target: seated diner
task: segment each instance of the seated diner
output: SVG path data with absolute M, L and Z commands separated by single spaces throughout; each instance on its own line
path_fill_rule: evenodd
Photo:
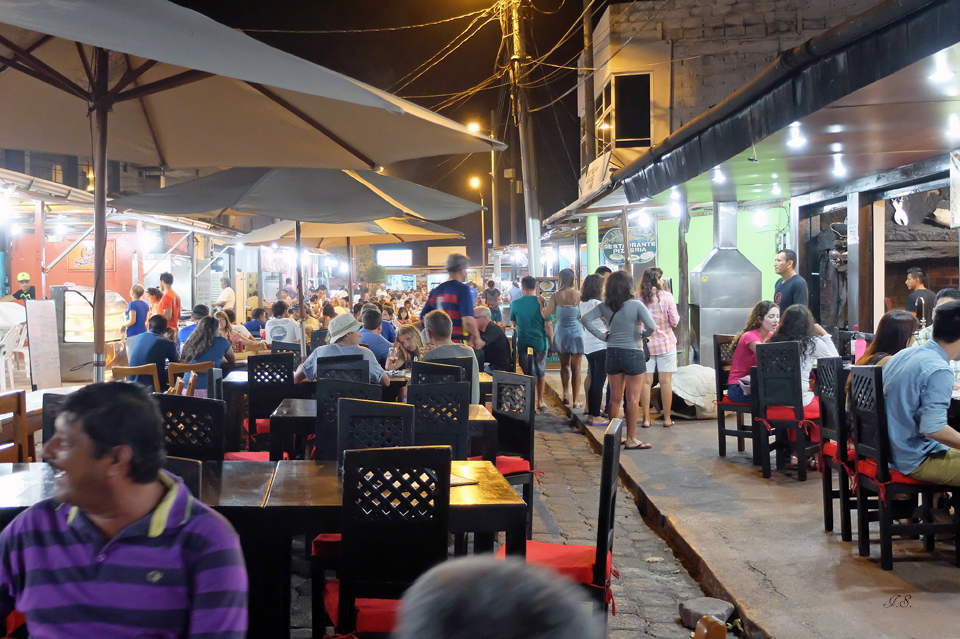
M 381 367 L 372 351 L 360 346 L 360 332 L 361 324 L 352 315 L 344 314 L 336 317 L 330 322 L 328 336 L 328 344 L 315 349 L 311 353 L 294 374 L 294 383 L 301 383 L 307 380 L 316 380 L 318 360 L 328 357 L 359 354 L 369 363 L 370 383 L 390 386 L 390 378 L 388 373 Z

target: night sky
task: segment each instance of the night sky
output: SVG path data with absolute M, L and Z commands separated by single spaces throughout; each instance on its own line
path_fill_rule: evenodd
M 473 17 L 434 26 L 401 31 L 354 34 L 299 34 L 249 33 L 265 43 L 436 110 L 444 97 L 421 97 L 465 91 L 493 75 L 501 38 L 499 21 L 494 20 L 438 64 L 400 91 L 397 82 L 443 48 L 468 26 Z M 432 22 L 491 7 L 493 0 L 414 0 L 322 1 L 180 0 L 176 3 L 196 10 L 228 26 L 241 29 L 323 30 L 381 28 Z M 576 91 L 553 106 L 533 114 L 541 209 L 543 219 L 577 198 L 579 146 Z M 387 168 L 389 174 L 468 199 L 478 199 L 478 192 L 467 185 L 471 175 L 484 178 L 485 202 L 489 208 L 489 154 L 470 156 L 445 156 L 401 163 Z M 549 51 L 576 21 L 583 10 L 582 0 L 536 0 L 532 23 L 533 45 L 529 53 L 535 58 Z M 491 110 L 503 103 L 497 136 L 513 146 L 512 132 L 503 132 L 509 113 L 508 94 L 492 87 L 454 106 L 438 110 L 442 115 L 461 122 L 479 121 L 488 126 Z M 546 72 L 549 84 L 531 89 L 530 106 L 544 105 L 575 85 L 577 72 L 542 66 L 533 72 L 531 79 L 537 85 Z M 572 34 L 545 62 L 575 66 L 577 53 L 582 50 L 582 26 L 576 26 Z M 468 252 L 475 257 L 479 248 L 479 215 L 474 215 L 442 223 L 468 234 Z M 509 240 L 509 203 L 505 196 L 500 197 L 502 242 Z M 501 169 L 511 166 L 509 149 L 501 160 Z M 522 196 L 518 196 L 518 210 L 522 216 Z M 490 238 L 490 220 L 488 212 L 486 235 Z M 505 192 L 509 182 L 500 180 L 501 189 Z M 506 77 L 492 84 L 506 83 Z

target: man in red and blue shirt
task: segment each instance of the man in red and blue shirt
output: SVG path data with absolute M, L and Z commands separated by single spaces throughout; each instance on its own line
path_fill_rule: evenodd
M 44 447 L 44 454 L 55 471 L 53 498 L 42 500 L 19 515 L 0 535 L 0 621 L 16 609 L 25 616 L 28 634 L 39 637 L 126 637 L 242 639 L 247 631 L 247 577 L 238 535 L 223 517 L 193 497 L 179 478 L 162 470 L 165 459 L 162 419 L 157 404 L 140 385 L 116 382 L 90 385 L 68 396 L 56 421 L 55 434 Z
M 469 262 L 466 256 L 452 253 L 447 260 L 446 268 L 450 279 L 434 288 L 430 293 L 428 299 L 421 312 L 420 319 L 422 324 L 426 315 L 435 310 L 444 310 L 451 319 L 453 324 L 451 339 L 456 343 L 469 343 L 474 349 L 482 349 L 484 344 L 480 337 L 474 314 L 476 291 L 465 284 Z

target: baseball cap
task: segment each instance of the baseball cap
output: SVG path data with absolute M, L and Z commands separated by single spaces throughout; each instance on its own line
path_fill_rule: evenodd
M 332 319 L 329 325 L 328 332 L 328 343 L 333 344 L 347 334 L 360 330 L 361 324 L 350 314 L 342 314 Z
M 26 272 L 20 272 L 17 276 L 17 281 L 28 281 L 31 279 L 29 274 Z

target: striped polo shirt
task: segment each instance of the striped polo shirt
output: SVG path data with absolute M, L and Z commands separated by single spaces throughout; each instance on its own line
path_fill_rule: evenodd
M 434 310 L 444 310 L 452 320 L 452 332 L 451 339 L 455 342 L 463 342 L 467 340 L 464 331 L 462 317 L 474 317 L 474 306 L 476 295 L 476 291 L 459 280 L 449 280 L 440 284 L 431 291 L 427 302 L 421 312 L 421 321 L 430 312 Z
M 153 512 L 125 528 L 111 540 L 105 541 L 98 529 L 77 507 L 47 499 L 22 512 L 0 535 L 0 620 L 15 608 L 25 615 L 31 639 L 75 637 L 244 638 L 247 630 L 247 577 L 239 539 L 232 527 L 222 516 L 193 498 L 180 479 L 161 470 L 159 478 L 169 489 Z

